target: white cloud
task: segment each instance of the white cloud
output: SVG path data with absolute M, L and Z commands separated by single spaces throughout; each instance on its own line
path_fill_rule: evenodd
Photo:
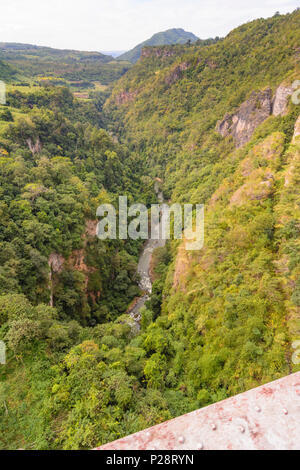
M 216 36 L 224 36 L 233 28 L 247 21 L 260 17 L 272 16 L 278 9 L 281 13 L 289 12 L 295 9 L 298 5 L 296 0 L 254 0 L 250 1 L 232 0 L 89 0 L 82 1 L 74 0 L 1 0 L 1 8 L 0 41 L 7 41 L 40 44 L 55 47 L 88 50 L 99 50 L 128 49 L 147 38 L 156 32 L 175 27 L 180 27 L 193 32 L 201 38 Z

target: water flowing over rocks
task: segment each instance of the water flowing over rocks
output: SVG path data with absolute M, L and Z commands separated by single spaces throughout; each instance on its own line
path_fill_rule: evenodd
M 141 297 L 137 299 L 132 308 L 128 312 L 130 316 L 135 322 L 135 327 L 137 331 L 140 329 L 141 314 L 140 312 L 145 303 L 151 297 L 149 297 L 152 291 L 152 283 L 150 271 L 151 265 L 152 254 L 154 250 L 165 245 L 166 240 L 161 237 L 158 239 L 148 239 L 141 254 L 139 259 L 137 271 L 140 277 L 139 286 L 144 293 Z M 163 194 L 159 187 L 158 183 L 156 181 L 155 186 L 155 191 L 157 195 L 158 201 L 162 206 L 161 215 L 162 219 L 166 213 L 165 209 L 167 206 L 163 204 L 164 199 Z

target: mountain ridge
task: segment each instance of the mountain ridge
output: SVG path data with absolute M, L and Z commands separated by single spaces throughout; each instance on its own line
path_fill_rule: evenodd
M 190 40 L 192 42 L 196 42 L 199 38 L 192 33 L 186 31 L 182 28 L 172 28 L 165 31 L 160 32 L 156 33 L 150 38 L 137 45 L 132 49 L 117 57 L 118 60 L 127 60 L 134 63 L 140 58 L 143 47 L 148 46 L 159 46 L 175 44 L 182 44 L 186 43 Z

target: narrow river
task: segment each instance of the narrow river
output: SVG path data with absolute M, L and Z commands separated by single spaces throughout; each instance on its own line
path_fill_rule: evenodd
M 151 263 L 152 255 L 154 250 L 165 245 L 166 241 L 162 236 L 162 232 L 159 228 L 161 224 L 158 220 L 158 222 L 154 227 L 154 231 L 155 229 L 159 230 L 159 239 L 148 239 L 144 246 L 144 247 L 139 259 L 137 271 L 140 277 L 139 286 L 144 293 L 144 295 L 138 299 L 133 308 L 128 312 L 130 316 L 134 319 L 136 327 L 139 331 L 140 327 L 141 314 L 140 312 L 146 301 L 148 300 L 152 290 L 152 282 L 150 272 Z M 161 215 L 160 219 L 162 220 L 167 213 L 167 205 L 163 205 L 164 199 L 163 194 L 159 187 L 159 185 L 156 181 L 155 186 L 155 191 L 157 195 L 158 203 L 162 205 Z

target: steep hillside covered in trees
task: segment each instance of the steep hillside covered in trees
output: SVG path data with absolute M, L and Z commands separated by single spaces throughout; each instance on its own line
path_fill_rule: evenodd
M 300 339 L 299 233 L 300 105 L 292 99 L 294 81 L 300 79 L 300 10 L 289 15 L 257 20 L 239 27 L 217 43 L 146 48 L 139 62 L 116 84 L 103 113 L 97 102 L 75 99 L 67 88 L 52 85 L 30 88 L 27 92 L 11 87 L 7 105 L 0 108 L 0 257 L 0 337 L 8 346 L 6 367 L 0 366 L 0 448 L 76 449 L 93 447 L 277 378 L 300 369 L 292 360 L 292 342 Z M 102 202 L 116 202 L 118 195 L 127 194 L 131 201 L 154 203 L 153 182 L 154 177 L 162 178 L 166 198 L 174 202 L 205 203 L 205 242 L 202 251 L 188 252 L 180 242 L 171 242 L 157 250 L 153 259 L 153 293 L 142 314 L 141 331 L 137 334 L 126 312 L 129 303 L 139 292 L 135 275 L 140 242 L 100 241 L 93 238 L 96 206 Z
M 157 294 L 162 308 L 151 315 L 158 318 L 149 327 L 146 342 L 150 342 L 155 376 L 153 383 L 181 390 L 204 405 L 288 373 L 299 368 L 292 361 L 292 342 L 300 337 L 299 273 L 299 103 L 292 83 L 299 79 L 300 41 L 300 10 L 285 16 L 276 15 L 268 20 L 260 19 L 239 27 L 218 43 L 200 48 L 196 46 L 181 48 L 168 46 L 146 49 L 141 60 L 120 80 L 106 106 L 107 112 L 114 120 L 114 126 L 130 147 L 142 155 L 151 173 L 164 179 L 165 194 L 173 202 L 205 203 L 205 239 L 203 251 L 189 253 L 179 244 L 171 244 L 172 261 L 164 280 L 157 281 Z

